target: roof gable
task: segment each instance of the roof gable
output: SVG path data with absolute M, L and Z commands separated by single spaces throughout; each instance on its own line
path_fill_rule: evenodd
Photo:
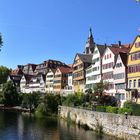
M 81 61 L 85 63 L 88 62 L 86 63 L 91 63 L 92 61 L 92 56 L 94 55 L 90 54 L 78 54 L 80 53 L 77 54 Z
M 114 54 L 110 49 L 110 47 L 106 47 L 104 52 L 102 56 L 103 58 L 106 54 L 107 53 L 112 53 L 114 56 Z
M 136 36 L 130 48 L 129 54 L 130 53 L 134 53 L 132 52 L 140 51 L 140 46 L 138 47 L 135 46 L 136 41 L 137 42 L 140 42 L 140 36 L 138 36 L 140 35 Z
M 97 48 L 99 52 L 101 57 L 102 57 L 104 53 L 106 48 L 108 47 L 104 45 L 98 45 L 97 43 Z
M 125 53 L 119 53 L 116 59 L 116 62 L 114 67 L 116 67 L 116 65 L 119 61 L 125 66 L 127 66 L 127 54 Z

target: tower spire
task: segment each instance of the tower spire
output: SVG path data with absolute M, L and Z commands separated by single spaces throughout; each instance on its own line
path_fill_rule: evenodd
M 92 28 L 90 26 L 89 33 L 88 40 L 87 40 L 85 48 L 85 54 L 92 54 L 94 50 L 95 44 L 94 39 L 92 35 Z
M 92 28 L 90 26 L 89 33 L 89 37 L 93 36 L 92 35 Z

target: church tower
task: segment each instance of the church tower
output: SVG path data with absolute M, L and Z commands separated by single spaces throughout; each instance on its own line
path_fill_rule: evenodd
M 92 54 L 94 50 L 95 46 L 94 37 L 93 39 L 92 33 L 92 29 L 90 28 L 88 39 L 86 43 L 85 49 L 84 53 L 87 54 Z

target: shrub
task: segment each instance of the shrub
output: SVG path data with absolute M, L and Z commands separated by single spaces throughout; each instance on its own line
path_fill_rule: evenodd
M 117 105 L 117 101 L 115 97 L 111 96 L 104 95 L 100 97 L 99 97 L 97 101 L 99 104 L 107 106 L 116 106 Z
M 47 109 L 45 103 L 40 103 L 37 108 L 35 112 L 35 113 L 37 116 L 41 116 L 41 117 L 47 114 Z
M 118 107 L 115 107 L 109 106 L 107 107 L 106 108 L 106 112 L 111 113 L 116 113 L 117 115 L 118 111 Z
M 102 112 L 106 112 L 106 107 L 104 106 L 96 106 L 96 111 Z
M 130 114 L 132 113 L 132 109 L 128 108 L 119 108 L 118 111 L 119 114 L 125 114 L 126 111 L 129 115 Z
M 133 112 L 131 112 L 133 115 L 140 116 L 140 104 L 133 103 L 133 102 L 128 101 L 124 103 L 124 107 L 129 109 Z
M 76 94 L 70 94 L 67 96 L 66 96 L 65 100 L 63 100 L 62 104 L 68 106 L 79 106 L 83 104 L 84 100 L 84 95 L 79 93 L 74 93 Z

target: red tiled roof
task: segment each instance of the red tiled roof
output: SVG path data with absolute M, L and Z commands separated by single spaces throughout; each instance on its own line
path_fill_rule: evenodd
M 69 73 L 73 70 L 71 69 L 73 68 L 65 67 L 62 66 L 57 68 L 63 73 Z
M 109 49 L 116 55 L 120 53 L 118 52 L 127 53 L 128 53 L 129 49 L 125 47 L 120 47 L 122 48 L 118 47 L 109 47 Z
M 68 66 L 72 68 L 73 64 L 68 64 Z
M 16 69 L 11 71 L 11 75 L 14 75 L 23 74 L 22 70 L 18 68 Z
M 123 47 L 130 49 L 130 48 L 132 44 L 122 44 Z

